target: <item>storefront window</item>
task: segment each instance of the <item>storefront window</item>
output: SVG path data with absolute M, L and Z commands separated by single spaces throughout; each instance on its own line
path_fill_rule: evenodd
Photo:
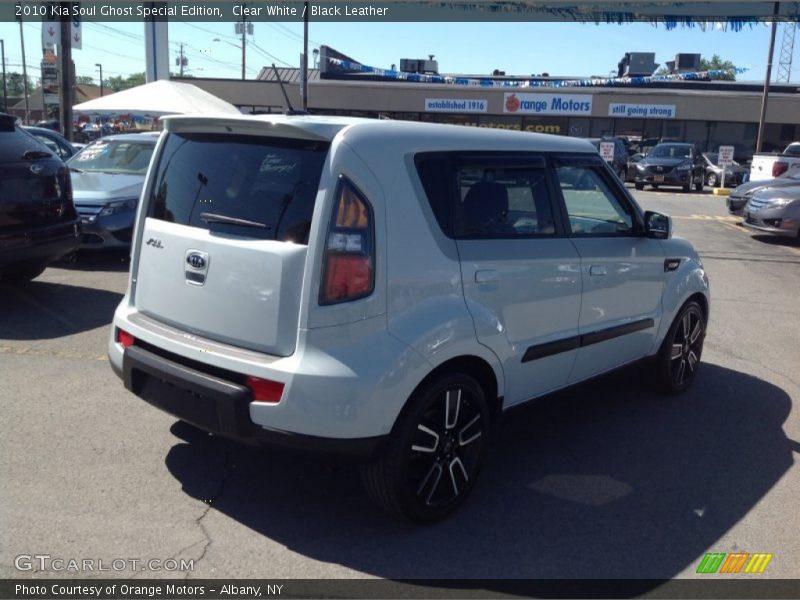
M 590 137 L 591 127 L 591 121 L 589 118 L 579 117 L 573 117 L 569 119 L 569 126 L 568 135 L 575 137 Z
M 720 145 L 730 145 L 734 146 L 734 159 L 738 161 L 743 160 L 747 160 L 752 157 L 755 149 L 757 130 L 757 124 L 722 122 L 713 122 L 709 123 L 708 146 L 707 150 L 710 152 L 717 152 Z
M 609 118 L 594 118 L 591 122 L 591 133 L 589 137 L 599 138 L 604 137 L 610 137 L 614 135 L 614 127 L 613 120 Z

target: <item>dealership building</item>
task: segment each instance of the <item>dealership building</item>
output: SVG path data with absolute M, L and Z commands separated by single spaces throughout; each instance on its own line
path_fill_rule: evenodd
M 633 79 L 638 85 L 621 84 L 625 79 L 611 79 L 600 85 L 577 78 L 540 77 L 523 79 L 501 76 L 457 76 L 457 81 L 473 83 L 469 85 L 415 81 L 394 77 L 370 74 L 311 69 L 308 73 L 308 112 L 316 114 L 341 115 L 435 122 L 585 137 L 622 136 L 649 146 L 662 139 L 696 142 L 704 151 L 716 151 L 720 145 L 734 145 L 736 160 L 749 160 L 755 150 L 764 87 L 758 84 L 729 81 L 680 79 L 668 80 Z M 192 79 L 188 81 L 237 106 L 245 113 L 279 113 L 285 111 L 285 101 L 278 79 L 282 81 L 294 109 L 302 105 L 299 70 L 263 68 L 257 80 L 239 81 L 227 79 Z M 763 142 L 763 151 L 781 151 L 788 143 L 800 140 L 800 88 L 795 84 L 771 84 Z

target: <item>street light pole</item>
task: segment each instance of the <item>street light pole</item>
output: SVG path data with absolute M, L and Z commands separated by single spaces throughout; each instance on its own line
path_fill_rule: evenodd
M 25 123 L 29 125 L 30 113 L 28 89 L 28 83 L 26 65 L 25 49 L 24 42 L 23 26 L 22 17 L 18 18 L 20 33 L 21 49 L 22 57 L 23 85 L 25 104 Z
M 94 64 L 99 70 L 100 78 L 99 76 L 100 86 L 100 92 L 101 98 L 104 94 L 104 92 L 103 75 L 102 64 L 98 63 Z
M 2 69 L 3 91 L 3 112 L 8 113 L 7 96 L 6 73 L 5 61 L 4 44 L 4 40 L 0 39 L 0 55 L 2 59 Z

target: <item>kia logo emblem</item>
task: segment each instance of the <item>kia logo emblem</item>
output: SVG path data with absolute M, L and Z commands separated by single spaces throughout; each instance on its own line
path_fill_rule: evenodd
M 187 263 L 191 266 L 196 269 L 203 269 L 206 265 L 206 261 L 203 256 L 198 253 L 192 253 L 187 256 Z

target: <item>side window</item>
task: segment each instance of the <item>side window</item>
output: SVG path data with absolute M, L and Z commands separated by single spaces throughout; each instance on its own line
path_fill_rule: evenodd
M 484 237 L 501 237 L 550 236 L 556 234 L 549 193 L 544 168 L 520 166 L 498 166 L 462 165 L 456 169 L 456 180 L 458 192 L 454 214 L 455 236 L 461 238 Z
M 46 146 L 50 150 L 59 157 L 64 158 L 65 153 L 61 147 L 54 141 L 42 135 L 34 134 L 36 138 Z
M 634 219 L 630 207 L 620 201 L 607 184 L 596 167 L 585 165 L 563 165 L 556 168 L 557 176 L 565 203 L 568 215 L 571 234 L 576 236 L 597 235 L 632 235 L 634 231 Z

